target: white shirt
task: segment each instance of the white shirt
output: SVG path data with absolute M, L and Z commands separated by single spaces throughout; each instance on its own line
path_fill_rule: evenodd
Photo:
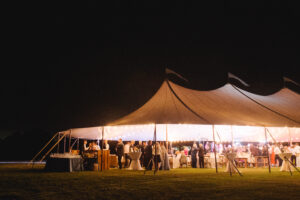
M 279 147 L 276 146 L 274 150 L 274 153 L 277 154 L 277 155 L 281 153 L 281 152 L 279 148 Z
M 298 145 L 294 147 L 295 154 L 296 153 L 300 153 L 300 145 L 299 147 Z
M 109 144 L 106 144 L 105 146 L 105 150 L 109 150 Z
M 124 147 L 124 153 L 129 153 L 130 145 L 131 144 L 125 144 Z

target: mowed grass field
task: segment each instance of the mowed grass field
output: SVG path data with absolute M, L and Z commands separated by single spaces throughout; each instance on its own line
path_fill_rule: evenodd
M 0 165 L 0 199 L 64 199 L 68 200 L 75 199 L 120 199 L 173 199 L 227 199 L 231 200 L 238 199 L 247 199 L 251 200 L 256 199 L 263 200 L 270 199 L 274 200 L 278 199 L 282 199 L 286 200 L 291 199 L 296 200 L 300 199 L 300 173 L 294 172 L 292 177 L 288 172 L 280 172 L 278 168 L 272 168 L 272 173 L 268 174 L 268 169 L 264 168 L 252 169 L 241 169 L 244 176 L 242 177 L 235 173 L 232 177 L 222 169 L 217 175 L 214 169 L 200 169 L 184 168 L 167 171 L 160 171 L 155 175 L 149 171 L 144 175 L 144 171 L 133 171 L 113 169 L 103 172 L 90 172 L 56 173 L 43 171 L 43 166 L 36 166 L 32 168 L 26 165 Z

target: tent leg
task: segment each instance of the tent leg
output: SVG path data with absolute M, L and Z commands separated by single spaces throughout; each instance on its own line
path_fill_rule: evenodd
M 267 148 L 268 162 L 269 173 L 271 173 L 270 157 L 269 153 L 268 144 L 267 135 L 267 131 L 265 127 L 264 126 L 265 135 L 265 139 L 267 147 L 265 148 Z
M 79 138 L 77 138 L 77 150 L 79 150 Z
M 65 138 L 66 134 L 64 134 L 52 147 L 52 149 L 51 147 L 49 151 L 48 149 L 48 151 L 42 158 L 39 162 L 42 162 L 46 156 L 50 153 L 57 144 L 59 144 L 60 141 L 64 138 Z
M 68 147 L 69 145 L 68 149 L 68 152 L 71 152 L 71 133 L 70 131 L 69 137 L 69 141 L 67 142 L 69 142 Z
M 154 130 L 154 134 L 155 146 L 154 144 L 155 148 L 155 153 L 154 160 L 155 166 L 154 175 L 155 175 L 158 169 L 157 155 L 157 151 L 156 140 L 157 140 L 156 135 L 156 123 L 155 125 Z
M 101 148 L 101 171 L 103 171 L 103 146 L 104 132 L 104 127 L 102 127 L 102 135 Z
M 213 133 L 214 147 L 214 151 L 215 163 L 216 173 L 218 173 L 217 159 L 216 154 L 216 146 L 215 142 L 216 144 L 215 139 L 215 135 L 214 131 L 215 133 L 214 128 L 214 124 L 212 127 Z
M 59 132 L 55 134 L 46 144 L 33 158 L 30 162 L 34 163 L 32 162 L 35 160 L 38 155 L 40 155 L 40 154 L 50 143 L 56 136 L 59 136 Z
M 64 154 L 66 150 L 66 137 L 64 137 Z

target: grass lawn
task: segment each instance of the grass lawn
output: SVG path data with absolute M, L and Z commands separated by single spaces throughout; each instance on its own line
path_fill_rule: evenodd
M 223 173 L 224 169 L 220 169 L 220 173 L 216 174 L 214 169 L 196 169 L 188 168 L 176 169 L 168 171 L 160 171 L 155 175 L 151 172 L 147 172 L 145 176 L 143 171 L 132 171 L 113 169 L 103 172 L 85 172 L 63 173 L 44 172 L 42 166 L 35 166 L 33 169 L 25 165 L 0 165 L 0 199 L 78 199 L 82 200 L 87 199 L 160 199 L 233 199 L 259 199 L 261 200 L 270 199 L 274 200 L 279 199 L 291 199 L 295 200 L 300 199 L 300 173 L 294 172 L 292 177 L 288 172 L 280 172 L 278 168 L 272 168 L 272 172 L 270 175 L 267 169 L 260 168 L 256 169 L 241 169 L 244 176 L 240 177 L 237 173 L 232 177 L 227 173 Z

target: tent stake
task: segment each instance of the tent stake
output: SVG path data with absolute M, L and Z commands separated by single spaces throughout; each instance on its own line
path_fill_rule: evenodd
M 270 158 L 268 146 L 267 133 L 266 127 L 264 127 L 265 136 L 266 146 L 267 149 L 268 161 L 269 173 L 271 173 L 271 171 Z
M 214 125 L 212 125 L 213 134 L 214 146 L 214 153 L 215 161 L 216 173 L 218 173 L 217 159 L 216 154 L 216 145 L 215 142 L 216 144 L 215 139 L 215 135 L 214 131 L 215 133 L 214 129 Z

